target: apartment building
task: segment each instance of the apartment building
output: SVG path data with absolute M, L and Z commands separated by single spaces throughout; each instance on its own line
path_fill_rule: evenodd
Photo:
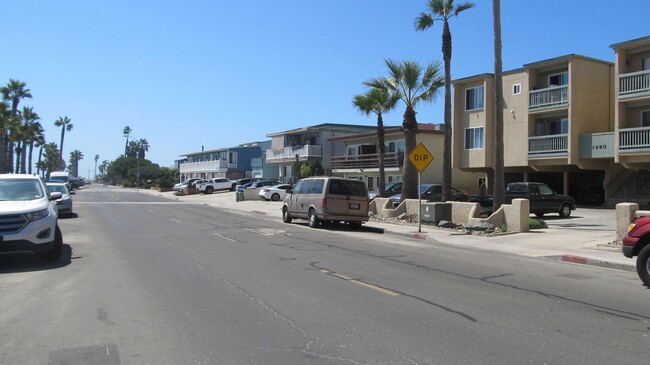
M 548 183 L 560 192 L 572 195 L 582 204 L 598 204 L 619 198 L 624 200 L 645 199 L 650 195 L 648 172 L 650 165 L 650 36 L 612 45 L 616 55 L 614 63 L 573 54 L 528 64 L 519 69 L 503 72 L 504 122 L 504 168 L 506 181 L 540 181 Z M 494 145 L 494 75 L 487 73 L 453 81 L 453 130 L 454 150 L 452 166 L 465 171 L 481 171 L 487 174 L 489 191 L 493 191 Z
M 377 146 L 378 137 L 376 131 L 361 133 L 332 137 L 328 140 L 345 143 L 344 153 L 332 156 L 332 173 L 336 175 L 365 181 L 370 189 L 376 188 L 379 180 L 379 152 Z M 418 123 L 418 133 L 416 137 L 416 144 L 422 143 L 433 156 L 435 160 L 421 173 L 421 183 L 442 183 L 442 167 L 444 143 L 444 133 L 440 124 L 434 124 Z M 405 157 L 410 151 L 405 151 L 404 133 L 402 127 L 385 127 L 384 167 L 386 183 L 400 181 L 402 180 Z M 472 194 L 479 194 L 481 185 L 486 182 L 486 174 L 482 172 L 465 172 L 458 169 L 452 169 L 452 179 L 454 187 Z
M 306 162 L 313 166 L 319 166 L 327 174 L 332 174 L 332 156 L 344 154 L 345 144 L 329 139 L 332 137 L 354 133 L 375 131 L 377 127 L 359 125 L 324 123 L 275 133 L 267 134 L 271 139 L 271 149 L 266 151 L 266 163 L 277 172 L 278 180 L 284 183 L 289 183 L 295 180 L 297 170 L 301 164 Z
M 233 147 L 196 151 L 179 156 L 184 158 L 179 163 L 179 169 L 181 180 L 192 178 L 202 178 L 206 179 L 215 178 L 220 178 L 237 179 L 252 176 L 252 169 L 251 160 L 262 156 L 262 142 L 254 142 L 243 144 Z

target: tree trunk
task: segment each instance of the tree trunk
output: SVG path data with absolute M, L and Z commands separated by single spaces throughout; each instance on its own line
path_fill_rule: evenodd
M 442 48 L 443 54 L 445 75 L 444 102 L 444 134 L 443 167 L 442 190 L 442 201 L 446 201 L 450 199 L 451 195 L 452 175 L 452 165 L 451 163 L 452 155 L 451 100 L 451 76 L 452 40 L 448 22 L 444 20 L 442 40 L 443 44 Z
M 377 124 L 378 143 L 379 163 L 379 174 L 378 187 L 380 195 L 378 196 L 383 196 L 385 189 L 385 134 L 382 115 L 378 113 Z
M 29 150 L 28 167 L 28 173 L 31 174 L 32 174 L 32 161 L 33 153 L 34 141 L 30 142 Z
M 494 109 L 495 115 L 495 149 L 494 164 L 493 211 L 496 211 L 504 203 L 505 187 L 504 164 L 504 124 L 503 115 L 504 109 L 502 75 L 502 54 L 501 31 L 500 6 L 500 0 L 493 0 L 493 15 L 494 37 L 495 71 L 494 94 L 495 105 Z
M 405 149 L 403 165 L 403 181 L 401 197 L 401 202 L 405 199 L 418 199 L 418 172 L 414 165 L 409 160 L 408 156 L 416 146 L 417 126 L 416 114 L 411 106 L 407 106 L 403 118 L 403 127 L 405 139 Z

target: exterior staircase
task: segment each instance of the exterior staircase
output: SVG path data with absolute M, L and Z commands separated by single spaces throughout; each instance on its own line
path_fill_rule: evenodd
M 615 194 L 614 194 L 606 201 L 605 206 L 614 208 L 618 203 L 627 202 L 631 202 L 638 203 L 641 209 L 650 209 L 650 170 L 640 170 L 633 173 Z

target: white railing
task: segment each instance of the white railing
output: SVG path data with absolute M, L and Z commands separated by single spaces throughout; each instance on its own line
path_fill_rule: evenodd
M 199 172 L 214 171 L 222 169 L 226 169 L 230 167 L 236 167 L 236 164 L 230 164 L 229 165 L 227 161 L 217 160 L 215 161 L 191 162 L 180 164 L 179 169 L 180 173 L 195 172 Z
M 542 109 L 565 107 L 569 105 L 569 97 L 568 86 L 556 86 L 554 87 L 538 90 L 533 90 L 529 92 L 529 109 L 530 111 Z
M 299 160 L 303 160 L 307 158 L 314 157 L 322 158 L 322 146 L 314 145 L 306 145 L 298 147 L 286 147 L 282 149 L 276 150 L 266 150 L 266 162 L 292 161 L 296 161 L 296 155 L 298 155 Z
M 332 169 L 338 169 L 363 168 L 379 168 L 379 153 L 373 154 L 352 155 L 338 156 L 332 156 Z M 400 167 L 403 162 L 403 152 L 385 152 L 384 157 L 384 167 Z
M 628 128 L 619 130 L 619 151 L 641 150 L 645 150 L 650 152 L 650 127 L 643 127 L 639 128 Z
M 555 135 L 529 137 L 528 156 L 544 155 L 555 155 L 568 153 L 568 134 L 559 134 Z
M 619 75 L 619 96 L 628 96 L 641 93 L 650 93 L 650 70 L 643 71 Z

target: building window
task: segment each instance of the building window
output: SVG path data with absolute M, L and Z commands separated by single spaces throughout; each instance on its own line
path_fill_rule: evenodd
M 466 94 L 466 106 L 465 110 L 471 110 L 482 109 L 484 105 L 484 86 L 472 88 L 465 90 Z
M 513 95 L 517 95 L 521 94 L 521 84 L 514 84 L 513 87 Z
M 355 156 L 359 154 L 359 146 L 357 145 L 348 145 L 347 148 L 347 155 L 350 156 Z
M 229 164 L 237 164 L 237 153 L 235 152 L 229 152 Z
M 646 110 L 641 112 L 641 127 L 650 127 L 650 110 Z
M 642 70 L 650 70 L 650 58 L 644 58 L 642 61 Z
M 564 72 L 562 73 L 549 75 L 549 86 L 551 87 L 555 86 L 568 85 L 568 72 Z
M 552 135 L 563 134 L 567 134 L 568 132 L 568 119 L 564 118 L 561 119 L 549 121 L 549 134 Z
M 474 128 L 469 128 L 465 129 L 465 150 L 474 149 L 482 149 L 484 146 L 484 127 L 476 127 Z

